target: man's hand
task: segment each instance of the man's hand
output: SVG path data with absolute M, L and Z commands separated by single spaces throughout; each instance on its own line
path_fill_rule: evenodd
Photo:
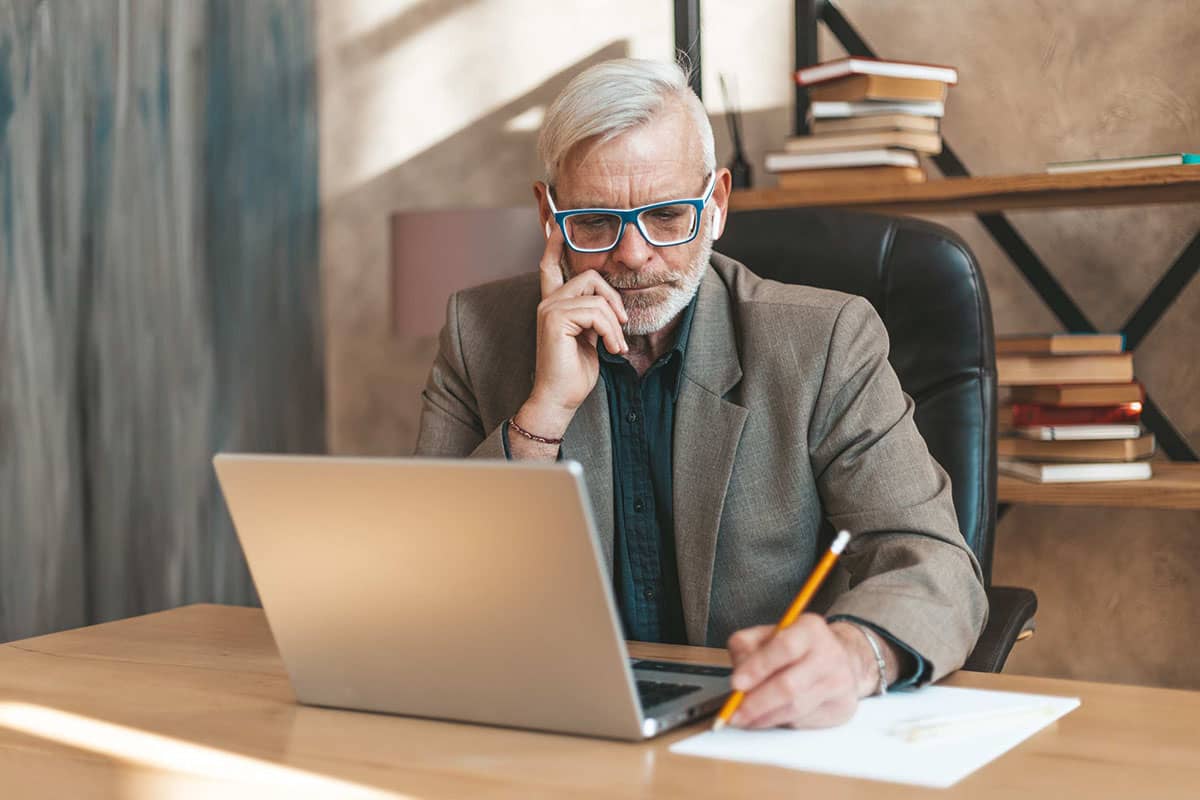
M 594 270 L 588 270 L 565 282 L 561 264 L 565 245 L 560 228 L 552 227 L 540 264 L 542 302 L 538 305 L 536 361 L 534 385 L 530 396 L 514 418 L 521 427 L 548 438 L 561 438 L 576 411 L 593 389 L 599 376 L 598 341 L 603 338 L 606 348 L 613 353 L 627 353 L 628 347 L 621 326 L 629 320 L 619 293 Z M 516 457 L 552 457 L 558 448 L 532 448 L 522 442 L 512 448 Z M 510 445 L 519 438 L 511 437 Z
M 820 615 L 805 613 L 791 626 L 773 636 L 775 626 L 759 626 L 740 630 L 730 637 L 728 646 L 735 669 L 730 679 L 733 687 L 747 694 L 730 724 L 745 728 L 766 728 L 786 725 L 801 728 L 826 727 L 842 724 L 853 716 L 859 699 L 874 693 L 878 685 L 878 666 L 861 629 L 846 622 L 827 623 Z M 890 681 L 895 679 L 897 656 L 889 642 L 882 640 Z

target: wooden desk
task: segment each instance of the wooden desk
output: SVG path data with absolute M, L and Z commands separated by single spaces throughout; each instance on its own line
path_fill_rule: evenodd
M 672 797 L 969 798 L 1195 798 L 1200 778 L 1200 693 L 997 675 L 959 673 L 948 684 L 1081 696 L 1083 707 L 951 789 L 936 791 L 673 755 L 666 747 L 696 727 L 641 745 L 297 706 L 261 611 L 204 604 L 0 646 L 0 786 L 4 797 L 135 797 L 139 798 L 270 797 L 553 798 Z M 721 662 L 724 651 L 637 645 L 635 655 Z M 47 708 L 85 718 L 49 719 L 49 730 L 38 736 L 23 732 L 46 722 Z M 98 732 L 87 729 L 97 722 L 123 727 Z M 54 740 L 61 735 L 74 736 L 74 747 Z

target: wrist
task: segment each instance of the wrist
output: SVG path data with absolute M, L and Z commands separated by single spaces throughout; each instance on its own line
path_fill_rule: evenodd
M 888 679 L 889 644 L 879 636 L 874 634 L 862 626 L 848 621 L 836 621 L 830 626 L 848 653 L 855 684 L 857 697 L 862 698 L 880 694 L 881 676 L 885 686 L 893 682 Z M 882 665 L 869 640 L 873 635 L 883 662 Z
M 547 439 L 562 439 L 574 415 L 576 409 L 568 409 L 556 404 L 539 400 L 531 396 L 511 418 L 522 428 Z

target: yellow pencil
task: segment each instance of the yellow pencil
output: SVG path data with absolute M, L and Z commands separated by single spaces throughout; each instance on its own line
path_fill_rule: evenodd
M 850 539 L 850 533 L 844 530 L 839 532 L 829 549 L 822 558 L 799 591 L 784 615 L 775 628 L 774 635 L 793 624 L 803 612 L 823 582 L 838 557 L 843 551 Z M 720 711 L 711 729 L 717 731 L 726 726 L 740 705 L 744 697 L 744 692 L 737 690 L 732 693 Z

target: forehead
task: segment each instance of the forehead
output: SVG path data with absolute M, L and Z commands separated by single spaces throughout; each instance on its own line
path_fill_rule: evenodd
M 624 132 L 605 142 L 585 141 L 571 150 L 560 166 L 555 187 L 556 200 L 564 207 L 630 207 L 652 203 L 660 200 L 695 196 L 703 187 L 699 184 L 705 179 L 702 151 L 696 126 L 690 115 L 683 108 L 675 107 L 666 110 L 644 125 Z

